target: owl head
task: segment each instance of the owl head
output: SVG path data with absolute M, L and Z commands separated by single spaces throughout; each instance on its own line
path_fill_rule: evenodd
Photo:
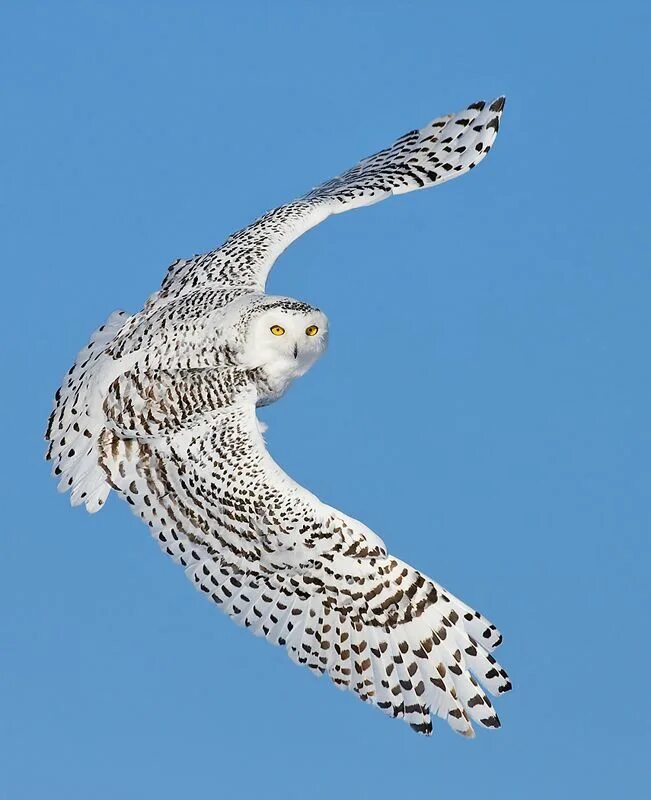
M 248 308 L 241 319 L 242 361 L 249 368 L 263 368 L 269 373 L 290 378 L 298 377 L 306 372 L 326 349 L 328 336 L 328 321 L 326 315 L 318 309 L 302 302 L 285 297 L 265 297 Z

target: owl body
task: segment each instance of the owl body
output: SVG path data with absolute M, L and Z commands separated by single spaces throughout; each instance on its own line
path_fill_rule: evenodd
M 294 379 L 304 374 L 327 347 L 327 318 L 319 309 L 292 298 L 271 296 L 256 292 L 249 292 L 228 300 L 224 306 L 212 307 L 207 303 L 195 304 L 193 314 L 188 313 L 188 297 L 173 301 L 149 315 L 144 311 L 130 319 L 107 346 L 106 351 L 111 357 L 111 366 L 104 374 L 114 380 L 121 373 L 133 370 L 136 365 L 142 370 L 161 369 L 169 370 L 218 369 L 236 367 L 249 376 L 256 393 L 256 406 L 266 405 L 280 398 Z M 108 386 L 106 377 L 101 381 L 103 392 Z M 305 332 L 314 329 L 310 336 Z
M 490 652 L 502 642 L 494 624 L 428 577 L 389 553 L 382 539 L 361 522 L 324 503 L 285 474 L 266 451 L 255 409 L 279 400 L 293 382 L 311 368 L 328 346 L 328 319 L 322 311 L 298 300 L 265 294 L 266 277 L 277 256 L 300 235 L 329 216 L 395 195 L 445 182 L 472 169 L 489 152 L 499 128 L 504 98 L 473 104 L 457 114 L 440 117 L 294 201 L 273 210 L 232 236 L 217 250 L 173 263 L 161 287 L 136 315 L 115 312 L 92 336 L 58 390 L 46 434 L 59 490 L 70 492 L 71 503 L 96 513 L 114 490 L 146 525 L 163 551 L 183 567 L 189 579 L 232 619 L 275 644 L 285 647 L 290 657 L 391 716 L 405 720 L 419 733 L 431 733 L 433 716 L 443 717 L 458 734 L 473 736 L 473 723 L 491 729 L 501 724 L 481 684 L 494 695 L 510 690 L 510 680 Z

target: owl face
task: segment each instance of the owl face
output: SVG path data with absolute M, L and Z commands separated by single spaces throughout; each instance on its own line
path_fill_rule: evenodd
M 297 301 L 281 298 L 274 298 L 271 302 L 251 316 L 246 329 L 243 353 L 246 366 L 252 368 L 263 368 L 272 375 L 285 376 L 290 379 L 304 374 L 326 349 L 328 334 L 328 320 L 324 313 L 317 309 Z

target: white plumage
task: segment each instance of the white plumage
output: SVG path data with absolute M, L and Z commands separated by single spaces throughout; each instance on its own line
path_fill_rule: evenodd
M 470 170 L 489 152 L 497 132 L 505 100 L 499 98 L 489 105 L 477 102 L 458 114 L 441 117 L 293 202 L 273 210 L 227 240 L 218 250 L 173 264 L 160 289 L 135 316 L 114 312 L 81 352 L 58 393 L 46 436 L 59 488 L 92 513 L 101 508 L 112 488 L 130 504 L 168 555 L 184 567 L 189 578 L 233 619 L 288 650 L 290 657 L 392 715 L 406 720 L 418 732 L 430 733 L 432 714 L 446 719 L 454 730 L 472 736 L 472 723 L 498 728 L 499 721 L 479 682 L 495 695 L 511 688 L 507 675 L 489 653 L 502 639 L 495 626 L 426 576 L 389 554 L 380 538 L 363 524 L 326 505 L 284 473 L 267 453 L 254 409 L 279 399 L 292 381 L 310 368 L 327 346 L 328 322 L 322 311 L 293 299 L 264 294 L 265 278 L 278 255 L 301 234 L 333 214 L 448 180 Z

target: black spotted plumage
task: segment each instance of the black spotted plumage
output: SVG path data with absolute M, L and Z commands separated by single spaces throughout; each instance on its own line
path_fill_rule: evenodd
M 430 734 L 433 716 L 444 717 L 455 731 L 471 737 L 474 723 L 489 729 L 500 724 L 483 686 L 495 695 L 512 688 L 506 673 L 489 652 L 501 642 L 501 634 L 490 622 L 422 573 L 389 554 L 382 541 L 363 524 L 326 505 L 283 473 L 266 451 L 255 408 L 277 399 L 318 357 L 327 344 L 327 318 L 317 309 L 301 301 L 264 294 L 265 279 L 276 257 L 297 237 L 332 214 L 447 181 L 470 170 L 491 150 L 505 102 L 500 97 L 488 106 L 482 101 L 406 134 L 393 144 L 290 203 L 273 210 L 231 237 L 217 250 L 173 263 L 159 289 L 137 314 L 113 313 L 78 357 L 57 394 L 47 430 L 48 454 L 61 490 L 70 491 L 72 503 L 97 512 L 113 489 L 146 524 L 164 552 L 181 565 L 194 585 L 237 622 L 287 650 L 292 659 L 409 724 L 417 733 Z

